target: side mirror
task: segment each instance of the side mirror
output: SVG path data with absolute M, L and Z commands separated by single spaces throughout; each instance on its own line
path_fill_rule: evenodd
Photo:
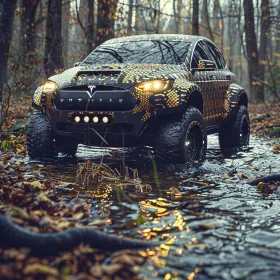
M 80 65 L 82 63 L 80 62 L 75 62 L 73 65 L 73 67 L 76 67 Z
M 213 70 L 217 69 L 216 63 L 214 61 L 208 60 L 199 60 L 198 65 L 198 67 L 196 68 L 191 69 L 193 70 Z

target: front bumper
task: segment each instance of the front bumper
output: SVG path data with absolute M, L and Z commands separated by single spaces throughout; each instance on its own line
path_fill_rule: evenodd
M 141 121 L 141 120 L 144 115 L 142 112 L 135 113 L 131 111 L 127 112 L 104 112 L 76 111 L 61 111 L 55 110 L 48 113 L 52 126 L 54 133 L 67 136 L 76 136 L 80 134 L 87 134 L 91 133 L 94 134 L 97 132 L 103 136 L 109 134 L 129 134 L 135 137 L 139 136 L 145 127 L 146 123 Z M 103 117 L 107 117 L 108 121 L 106 124 L 102 122 Z M 75 117 L 77 116 L 81 117 L 79 122 L 75 122 Z M 89 117 L 89 122 L 85 122 L 84 119 L 85 115 Z M 93 122 L 94 117 L 98 118 L 98 123 Z
M 184 108 L 184 98 L 180 97 L 180 91 L 174 89 L 161 94 L 156 94 L 139 92 L 134 89 L 126 90 L 128 89 L 104 86 L 97 86 L 94 95 L 90 96 L 93 93 L 79 86 L 78 88 L 68 88 L 51 93 L 41 93 L 40 103 L 42 111 L 47 115 L 50 120 L 54 133 L 57 134 L 72 137 L 76 137 L 82 134 L 96 134 L 96 131 L 103 136 L 113 134 L 124 134 L 133 137 L 137 137 L 141 136 L 145 129 L 152 120 L 159 115 L 166 114 L 171 114 L 179 111 Z M 108 124 L 102 121 L 103 116 L 108 119 Z M 80 121 L 75 121 L 76 116 L 80 117 Z M 93 121 L 94 117 L 98 117 L 98 122 Z M 89 121 L 87 122 L 83 119 L 86 115 Z

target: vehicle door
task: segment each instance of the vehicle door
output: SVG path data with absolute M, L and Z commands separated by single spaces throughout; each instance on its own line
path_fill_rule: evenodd
M 225 109 L 224 106 L 225 102 L 225 98 L 229 86 L 235 79 L 236 78 L 234 74 L 230 72 L 227 68 L 226 63 L 221 53 L 217 47 L 215 45 L 208 41 L 205 42 L 208 48 L 211 59 L 212 60 L 216 63 L 217 68 L 215 72 L 215 91 L 213 92 L 214 106 L 214 111 L 216 115 L 215 119 L 217 123 L 218 124 L 222 122 Z
M 210 59 L 208 55 L 208 51 L 207 47 L 203 41 L 204 40 L 200 40 L 195 47 L 191 61 L 191 71 L 193 76 L 193 80 L 200 88 L 202 92 L 203 96 L 203 113 L 206 126 L 213 125 L 215 124 L 215 117 L 216 113 L 214 109 L 215 109 L 215 101 L 213 98 L 215 90 L 215 79 L 216 81 L 215 70 L 206 68 L 202 61 L 207 61 Z

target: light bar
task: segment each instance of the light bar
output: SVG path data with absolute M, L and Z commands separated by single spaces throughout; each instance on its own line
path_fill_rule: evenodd
M 105 115 L 102 119 L 103 123 L 108 123 L 109 122 L 109 118 L 106 116 Z

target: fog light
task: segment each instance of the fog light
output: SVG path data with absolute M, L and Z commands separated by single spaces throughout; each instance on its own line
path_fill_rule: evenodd
M 87 116 L 84 117 L 84 122 L 87 123 L 89 122 L 90 118 Z
M 108 123 L 109 119 L 108 117 L 104 116 L 102 120 L 104 124 L 105 123 Z
M 80 122 L 80 117 L 78 116 L 76 116 L 74 120 L 75 120 L 76 123 Z
M 94 116 L 93 118 L 93 122 L 96 123 L 98 123 L 99 119 L 97 116 Z

